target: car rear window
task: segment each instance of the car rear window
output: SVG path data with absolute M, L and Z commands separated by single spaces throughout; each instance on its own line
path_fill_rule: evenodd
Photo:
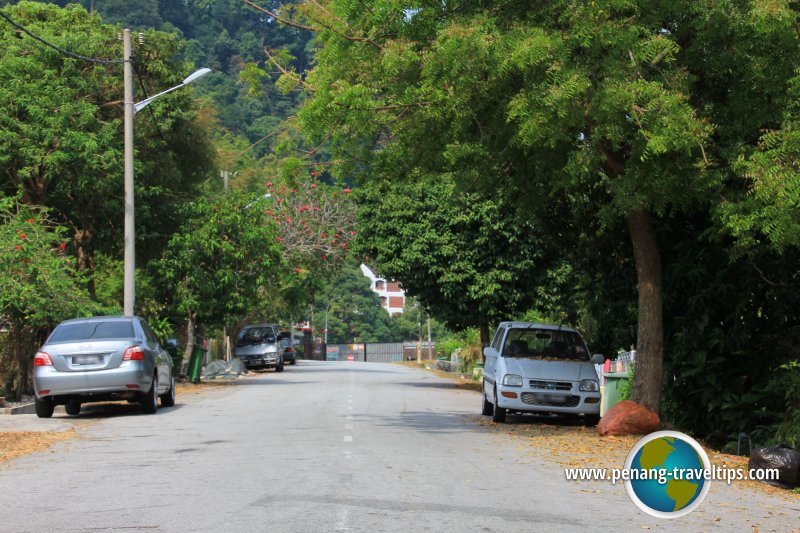
M 131 338 L 135 336 L 132 324 L 128 321 L 99 321 L 72 323 L 59 325 L 53 332 L 47 342 L 51 343 L 66 342 L 78 340 L 114 339 L 121 338 Z

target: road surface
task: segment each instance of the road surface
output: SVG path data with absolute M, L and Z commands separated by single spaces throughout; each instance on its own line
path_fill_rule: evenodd
M 642 513 L 628 499 L 621 485 L 566 481 L 563 467 L 547 461 L 534 461 L 505 433 L 480 424 L 480 395 L 422 370 L 389 364 L 303 361 L 280 374 L 268 371 L 198 395 L 178 396 L 177 406 L 143 416 L 135 406 L 120 404 L 88 410 L 76 419 L 60 413 L 44 423 L 54 427 L 77 426 L 78 438 L 0 466 L 0 531 L 150 531 L 235 532 L 244 531 L 295 532 L 362 531 L 487 532 L 588 531 L 791 531 L 800 527 L 800 505 L 775 496 L 724 485 L 714 487 L 696 512 L 678 520 L 659 520 Z M 41 427 L 32 414 L 11 417 Z

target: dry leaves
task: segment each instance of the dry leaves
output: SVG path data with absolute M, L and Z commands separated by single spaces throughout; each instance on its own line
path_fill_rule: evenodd
M 75 437 L 76 433 L 74 429 L 57 432 L 0 432 L 0 464 L 21 456 L 45 450 L 55 443 L 71 439 Z

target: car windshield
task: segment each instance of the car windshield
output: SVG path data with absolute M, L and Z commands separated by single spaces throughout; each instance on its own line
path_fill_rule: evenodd
M 503 351 L 503 357 L 539 358 L 551 359 L 589 361 L 588 351 L 579 334 L 569 331 L 534 328 L 515 328 L 508 331 Z
M 245 346 L 264 343 L 275 343 L 275 338 L 271 328 L 263 327 L 255 327 L 253 328 L 246 328 L 240 333 L 237 346 Z
M 135 337 L 133 327 L 130 321 L 114 320 L 116 321 L 96 321 L 71 323 L 59 325 L 53 332 L 48 340 L 48 343 L 57 343 L 81 340 L 115 339 L 124 338 L 131 338 Z

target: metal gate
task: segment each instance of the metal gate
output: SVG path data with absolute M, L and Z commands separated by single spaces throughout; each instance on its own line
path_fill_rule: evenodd
M 403 342 L 398 343 L 365 343 L 343 344 L 327 344 L 325 352 L 325 360 L 330 361 L 349 361 L 378 362 L 385 363 L 398 362 L 403 360 Z

